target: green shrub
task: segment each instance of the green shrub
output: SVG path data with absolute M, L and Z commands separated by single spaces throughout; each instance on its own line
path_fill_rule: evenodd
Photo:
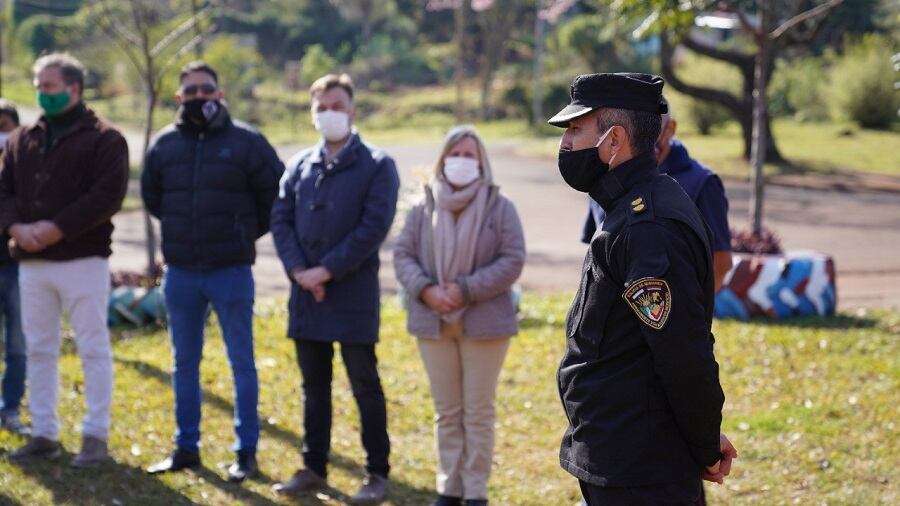
M 350 66 L 351 74 L 356 81 L 372 90 L 385 91 L 392 89 L 399 85 L 419 86 L 437 83 L 437 73 L 429 60 L 420 50 L 405 39 L 394 39 L 384 34 L 377 34 L 356 54 Z
M 27 48 L 33 57 L 40 55 L 44 51 L 52 50 L 56 45 L 55 26 L 57 23 L 53 16 L 45 14 L 31 16 L 20 24 L 16 31 L 15 37 L 17 41 Z
M 830 95 L 835 117 L 854 121 L 864 128 L 888 129 L 897 120 L 900 103 L 900 95 L 894 86 L 899 77 L 892 63 L 893 51 L 890 39 L 876 35 L 867 35 L 861 38 L 849 41 L 845 46 L 844 54 L 837 59 L 831 70 L 831 80 Z
M 301 60 L 300 69 L 300 76 L 302 81 L 307 84 L 311 84 L 316 79 L 326 74 L 334 72 L 338 62 L 328 54 L 321 45 L 315 44 L 308 47 L 306 52 Z
M 523 119 L 529 123 L 532 117 L 532 105 L 533 89 L 530 81 L 526 82 L 520 81 L 505 89 L 501 96 L 501 104 L 508 109 L 507 113 Z M 543 111 L 548 118 L 553 114 L 564 107 L 569 101 L 569 84 L 561 82 L 544 83 L 543 91 Z
M 697 129 L 701 135 L 709 135 L 712 130 L 725 124 L 729 121 L 733 119 L 729 111 L 720 105 L 709 101 L 700 100 L 696 98 L 691 97 L 687 105 L 687 116 Z
M 819 57 L 798 58 L 791 61 L 779 60 L 769 85 L 768 96 L 769 111 L 772 116 L 791 116 L 800 121 L 820 121 L 828 119 L 829 113 L 826 99 L 827 81 L 823 78 L 827 76 L 825 59 Z
M 740 73 L 734 66 L 711 59 L 689 54 L 681 62 L 676 71 L 686 83 L 702 86 L 707 86 L 741 96 L 743 83 Z M 714 129 L 734 119 L 729 112 L 721 106 L 712 102 L 691 97 L 688 101 L 685 108 L 685 116 L 697 129 L 703 135 L 707 135 Z

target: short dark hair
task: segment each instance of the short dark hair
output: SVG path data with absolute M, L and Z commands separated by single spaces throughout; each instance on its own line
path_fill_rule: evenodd
M 329 74 L 322 77 L 313 82 L 310 88 L 310 95 L 313 96 L 318 93 L 327 91 L 336 87 L 339 87 L 345 90 L 348 94 L 351 100 L 353 99 L 354 91 L 353 83 L 349 75 L 345 73 L 340 75 L 334 74 Z
M 44 69 L 54 67 L 59 69 L 62 75 L 64 82 L 69 85 L 78 83 L 81 94 L 84 90 L 84 83 L 85 69 L 83 65 L 79 60 L 67 53 L 49 53 L 38 58 L 35 62 L 32 69 L 35 75 Z
M 13 103 L 5 99 L 0 98 L 0 115 L 6 115 L 10 117 L 14 122 L 18 127 L 20 123 L 18 112 L 17 109 Z
M 630 148 L 637 154 L 652 150 L 659 136 L 661 128 L 661 115 L 657 113 L 625 109 L 602 108 L 598 110 L 597 119 L 598 130 L 601 134 L 611 127 L 618 125 L 625 129 L 630 139 Z
M 218 80 L 218 76 L 215 70 L 210 65 L 203 61 L 198 60 L 189 63 L 182 67 L 179 76 L 179 84 L 188 74 L 195 72 L 202 72 L 207 74 L 212 77 L 217 86 L 219 84 Z

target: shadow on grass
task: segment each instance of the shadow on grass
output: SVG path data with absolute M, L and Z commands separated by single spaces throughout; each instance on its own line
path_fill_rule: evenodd
M 68 465 L 74 455 L 65 450 L 60 458 L 49 460 L 34 460 L 11 463 L 37 481 L 52 494 L 52 504 L 68 503 L 81 505 L 94 504 L 190 505 L 198 504 L 154 478 L 146 474 L 142 469 L 115 462 L 109 462 L 96 468 L 88 469 L 72 469 Z M 5 502 L 8 498 L 0 494 L 0 504 L 20 504 L 14 501 Z
M 538 329 L 546 327 L 558 328 L 562 333 L 565 329 L 565 314 L 561 314 L 558 319 L 549 320 L 546 318 L 538 318 L 531 316 L 524 316 L 519 322 L 520 330 Z
M 761 317 L 757 317 L 746 320 L 722 319 L 719 321 L 728 322 L 739 322 L 770 327 L 787 327 L 817 329 L 845 330 L 869 328 L 873 328 L 877 326 L 879 322 L 877 319 L 868 317 L 861 317 L 845 314 L 839 314 L 832 316 L 825 317 L 817 316 L 803 316 L 791 317 L 777 320 Z
M 208 484 L 217 488 L 223 492 L 231 496 L 235 504 L 247 504 L 271 506 L 279 505 L 279 503 L 246 488 L 240 484 L 231 483 L 221 477 L 219 473 L 206 467 L 201 467 L 191 472 Z M 257 481 L 272 483 L 272 480 L 266 476 L 262 475 L 254 480 Z
M 131 368 L 144 376 L 155 380 L 167 386 L 171 387 L 171 374 L 151 364 L 141 361 L 115 358 L 115 362 Z M 291 431 L 267 422 L 268 417 L 260 414 L 260 430 L 271 437 L 275 438 L 295 447 L 299 447 L 302 441 L 299 435 Z M 234 414 L 234 406 L 232 402 L 203 388 L 202 395 L 203 403 L 211 405 L 216 409 L 229 414 Z
M 0 506 L 22 506 L 22 503 L 16 500 L 2 492 L 0 492 Z
M 236 500 L 256 500 L 253 496 L 264 502 L 253 502 L 253 504 L 275 504 L 268 499 L 226 481 L 213 470 L 204 467 L 196 473 L 209 483 L 234 496 Z M 419 488 L 403 482 L 392 480 L 391 485 L 392 497 L 403 498 L 399 501 L 392 499 L 392 504 L 423 504 L 428 502 L 434 493 L 431 489 Z M 171 374 L 162 370 L 154 365 L 141 361 L 115 358 L 115 361 L 165 385 L 171 385 Z M 261 432 L 293 447 L 300 447 L 302 438 L 294 432 L 266 422 L 268 417 L 261 416 Z M 329 460 L 330 465 L 361 476 L 364 465 L 332 451 Z M 233 413 L 233 403 L 217 394 L 204 390 L 203 395 L 204 403 L 211 404 L 214 408 L 229 414 Z M 335 489 L 328 489 L 325 494 L 329 497 L 346 503 L 351 496 Z M 313 494 L 297 497 L 298 504 L 325 504 Z M 262 475 L 257 480 L 262 482 L 273 483 L 280 479 Z M 287 481 L 289 476 L 279 478 Z M 302 419 L 299 412 L 297 420 Z

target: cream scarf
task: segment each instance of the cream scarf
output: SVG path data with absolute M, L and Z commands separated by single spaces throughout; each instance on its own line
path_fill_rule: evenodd
M 431 242 L 431 246 L 434 272 L 441 286 L 456 282 L 459 277 L 471 273 L 474 267 L 475 254 L 478 235 L 484 220 L 490 186 L 480 179 L 463 188 L 456 190 L 443 180 L 437 179 L 433 191 L 435 205 L 431 214 L 425 222 L 427 229 L 423 231 L 426 242 Z M 451 323 L 459 322 L 466 308 L 462 308 L 442 316 L 442 320 Z M 458 218 L 453 216 L 458 212 Z

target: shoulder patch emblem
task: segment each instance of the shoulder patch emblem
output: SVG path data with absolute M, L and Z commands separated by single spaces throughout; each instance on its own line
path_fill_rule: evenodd
M 672 297 L 669 286 L 665 280 L 647 277 L 634 281 L 622 296 L 644 324 L 656 330 L 661 330 L 666 324 L 671 311 Z

